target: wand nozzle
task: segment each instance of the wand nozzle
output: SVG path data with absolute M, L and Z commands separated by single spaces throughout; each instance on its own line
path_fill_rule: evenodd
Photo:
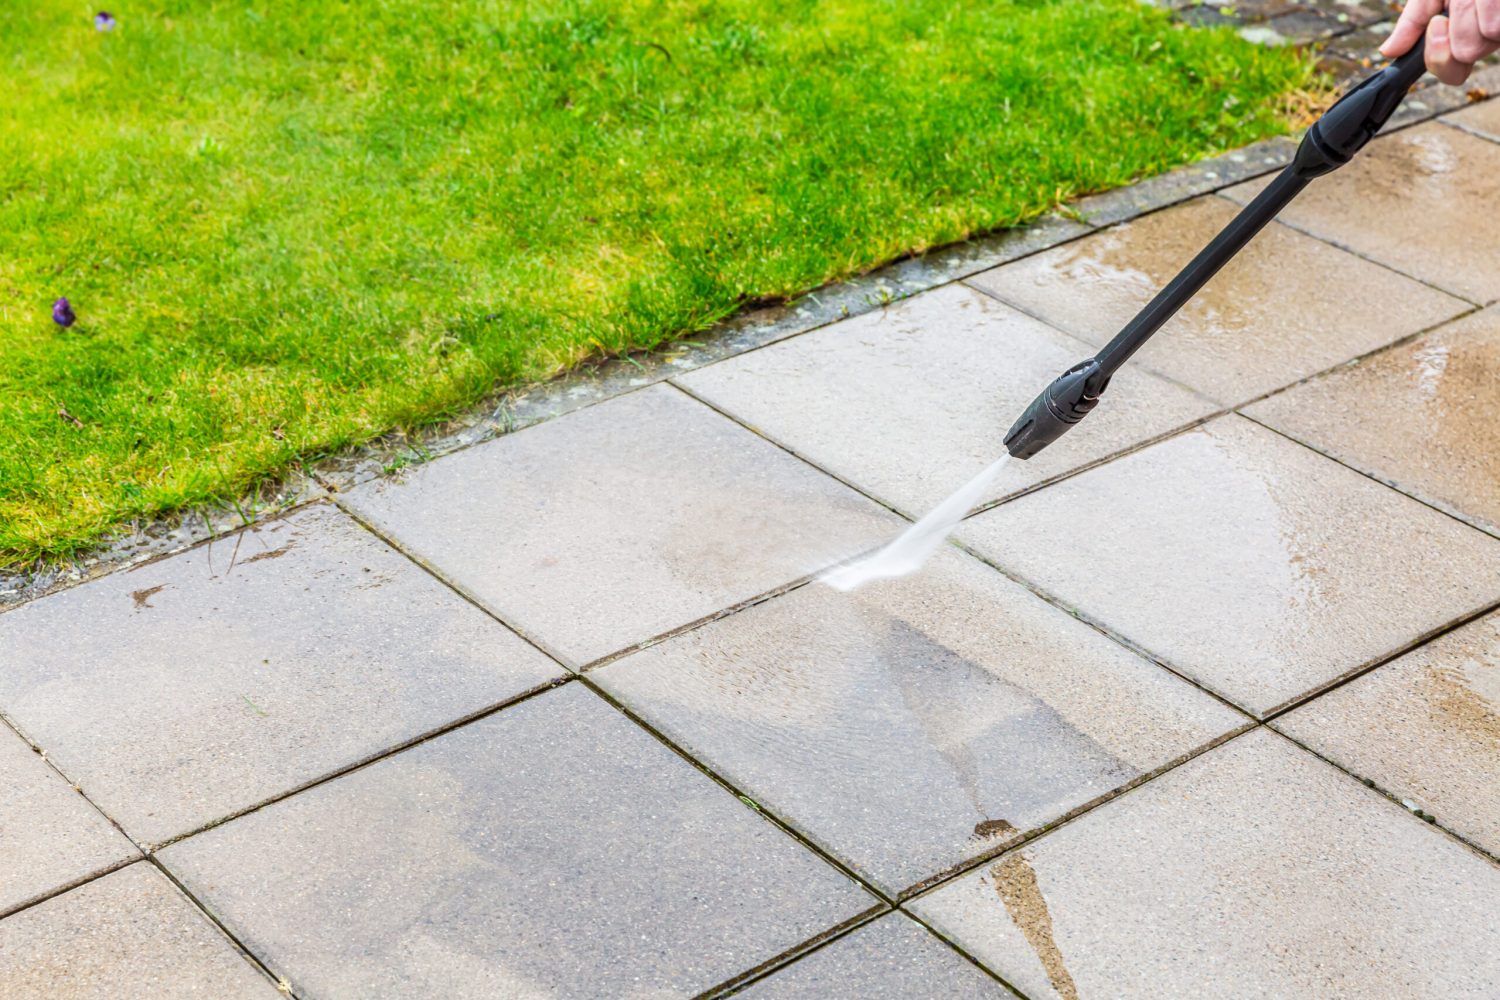
M 1308 129 L 1291 164 L 1276 177 L 1169 283 L 1094 357 L 1075 365 L 1049 384 L 1008 431 L 1004 443 L 1011 457 L 1029 459 L 1063 435 L 1095 408 L 1112 375 L 1228 261 L 1313 179 L 1344 165 L 1379 131 L 1424 70 L 1424 46 L 1421 40 L 1409 51 L 1349 91 Z

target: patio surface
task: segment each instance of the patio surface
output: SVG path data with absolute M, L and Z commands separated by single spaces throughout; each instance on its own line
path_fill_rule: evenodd
M 864 284 L 913 295 L 862 307 L 848 289 L 655 360 L 517 401 L 507 432 L 388 476 L 358 463 L 330 472 L 285 516 L 16 605 L 0 624 L 0 997 L 408 998 L 697 996 L 798 997 L 1500 997 L 1500 304 L 1500 229 L 1484 224 L 1500 201 L 1500 101 L 1399 130 L 1307 193 L 1119 375 L 1096 416 L 1032 463 L 1016 463 L 925 572 L 843 595 L 809 580 L 822 569 L 879 545 L 997 456 L 1006 426 L 1043 383 L 1103 341 L 1283 163 L 1289 144 L 1275 143 L 1087 202 L 1067 220 L 900 265 Z

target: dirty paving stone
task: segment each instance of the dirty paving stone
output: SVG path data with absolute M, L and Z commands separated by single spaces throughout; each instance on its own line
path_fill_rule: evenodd
M 1350 164 L 1308 186 L 1279 216 L 1284 223 L 1447 291 L 1481 304 L 1500 298 L 1500 228 L 1474 223 L 1475 206 L 1500 204 L 1500 145 L 1435 122 L 1397 131 L 1372 142 Z M 1354 308 L 1380 309 L 1388 300 L 1386 285 L 1365 292 L 1330 282 L 1340 293 L 1321 298 Z M 1262 179 L 1226 190 L 1225 196 L 1245 204 L 1265 185 Z M 1277 301 L 1298 303 L 1298 308 L 1284 310 L 1288 316 L 1304 316 L 1310 297 L 1278 292 Z
M 960 527 L 957 537 L 987 557 L 1254 714 L 1261 715 L 1500 599 L 1500 542 L 1241 417 L 1228 416 L 976 516 Z
M 868 1000 L 879 997 L 898 998 L 940 997 L 946 1000 L 1002 1000 L 1016 995 L 903 914 L 893 913 L 865 925 L 735 995 L 746 1000 Z
M 162 862 L 240 939 L 308 996 L 469 998 L 565 996 L 687 996 L 721 983 L 873 908 L 876 900 L 587 689 L 575 683 L 545 693 L 399 754 L 173 845 L 161 853 Z
M 136 848 L 15 733 L 0 722 L 0 914 L 12 910 L 60 888 L 141 855 Z
M 1107 226 L 1214 191 L 1239 181 L 1278 170 L 1290 163 L 1297 143 L 1283 137 L 1277 137 L 1197 162 L 1136 183 L 1080 199 L 1071 206 L 1080 216 L 1095 226 Z
M 1490 998 L 1500 993 L 1500 922 L 1494 920 L 1500 869 L 1317 758 L 1262 727 L 1236 739 L 910 905 L 917 914 L 1031 998 L 1218 996 L 1232 983 L 1235 995 L 1290 997 L 1401 997 Z
M 1440 328 L 1407 344 L 1401 344 L 1245 408 L 1245 414 L 1378 479 L 1500 536 L 1500 425 L 1495 406 L 1500 379 L 1500 307 L 1493 307 Z
M 0 921 L 0 996 L 10 1000 L 115 1000 L 126 997 L 207 998 L 214 1000 L 276 1000 L 284 995 L 187 898 L 150 864 L 142 862 L 123 868 Z
M 1246 718 L 1094 631 L 973 558 L 949 547 L 915 577 L 877 583 L 847 595 L 815 583 L 607 665 L 591 676 L 637 715 L 878 887 L 892 896 L 1036 829 L 1247 723 Z
M 957 284 L 678 378 L 676 382 L 821 467 L 910 516 L 920 517 L 1001 454 L 1004 431 L 1043 386 L 1094 349 L 973 289 Z M 1216 404 L 1142 370 L 1120 376 L 1101 406 L 1101 418 L 1083 424 L 1069 436 L 1069 447 L 1050 450 L 1025 463 L 1010 463 L 984 501 L 1015 493 L 1201 419 L 1218 409 Z
M 364 485 L 343 498 L 350 507 L 465 589 L 501 617 L 575 667 L 676 629 L 881 544 L 906 522 L 670 385 L 633 393 L 430 463 L 403 477 Z
M 1273 222 L 1144 346 L 1134 360 L 1226 405 L 1245 401 L 1372 350 L 1467 310 L 1468 304 Z M 970 283 L 1099 347 L 1106 343 L 1238 213 L 1235 204 L 1210 196 L 1157 213 L 969 279 Z
M 1490 614 L 1314 700 L 1276 721 L 1276 726 L 1354 774 L 1372 779 L 1378 787 L 1436 817 L 1438 822 L 1500 858 L 1500 614 Z
M 565 675 L 564 670 L 402 557 L 334 507 L 319 505 L 259 528 L 26 605 L 0 617 L 0 646 L 12 655 L 0 678 L 0 708 L 138 842 L 156 845 Z

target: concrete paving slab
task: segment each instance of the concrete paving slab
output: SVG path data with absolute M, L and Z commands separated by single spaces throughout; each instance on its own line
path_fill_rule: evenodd
M 755 967 L 874 906 L 874 898 L 576 682 L 543 694 L 370 766 L 173 845 L 161 859 L 229 928 L 302 995 L 314 997 L 405 998 L 688 996 Z
M 960 540 L 1251 712 L 1267 713 L 1500 599 L 1500 542 L 1240 417 L 1229 416 L 977 516 L 959 529 Z
M 112 1000 L 128 997 L 198 998 L 205 1000 L 273 1000 L 284 995 L 192 903 L 150 864 L 143 862 L 128 866 L 0 921 L 0 996 L 10 1000 Z
M 1500 993 L 1500 922 L 1495 921 L 1500 869 L 1340 772 L 1263 728 L 1231 741 L 1059 830 L 911 904 L 919 916 L 1033 998 L 1213 996 L 1308 998 L 1437 996 L 1480 1000 Z
M 871 922 L 739 993 L 746 1000 L 869 1000 L 882 997 L 897 998 L 941 997 L 947 1000 L 992 1000 L 1016 997 L 1011 991 L 906 916 L 896 912 Z
M 134 846 L 18 736 L 0 722 L 0 914 L 13 909 L 140 855 Z
M 970 288 L 950 286 L 681 377 L 680 384 L 822 467 L 909 515 L 919 517 L 1003 453 L 1003 434 L 1047 382 L 1094 352 L 1091 347 Z M 1085 422 L 1069 437 L 1069 449 L 1050 449 L 1030 462 L 1011 464 L 985 500 L 998 499 L 1183 426 L 1218 409 L 1215 403 L 1143 371 L 1133 370 L 1118 376 L 1095 421 Z
M 683 626 L 880 544 L 905 523 L 882 508 L 671 386 L 655 386 L 420 466 L 404 478 L 367 484 L 346 496 L 352 508 L 570 665 L 578 666 Z
M 597 682 L 668 737 L 883 890 L 895 895 L 1055 820 L 1245 724 L 1245 717 L 1108 639 L 969 556 L 949 549 L 913 578 L 878 583 L 848 594 L 814 584 L 608 665 L 594 674 Z
M 1500 857 L 1500 615 L 1488 615 L 1317 699 L 1276 721 L 1276 726 L 1356 775 L 1363 777 L 1495 855 Z
M 1372 142 L 1357 158 L 1337 172 L 1313 182 L 1280 216 L 1283 222 L 1479 304 L 1500 298 L 1500 231 L 1476 213 L 1476 207 L 1500 204 L 1500 145 L 1436 122 L 1397 131 Z M 1228 189 L 1224 194 L 1243 204 L 1264 187 L 1264 178 Z M 1358 296 L 1372 307 L 1381 310 L 1389 300 L 1385 289 L 1377 286 Z M 1323 298 L 1342 305 L 1351 297 L 1346 288 L 1328 282 Z M 1307 299 L 1286 297 L 1298 306 L 1287 313 L 1298 315 Z
M 1500 388 L 1500 309 L 1494 307 L 1267 399 L 1244 410 L 1249 415 L 1349 465 L 1491 531 L 1500 533 L 1500 420 L 1496 411 Z
M 66 591 L 0 616 L 0 647 L 13 654 L 0 674 L 0 705 L 100 807 L 141 843 L 157 844 L 353 764 L 567 674 L 562 669 L 334 508 L 318 505 L 229 539 Z
M 1469 308 L 1466 303 L 1272 222 L 1136 355 L 1136 361 L 1226 405 L 1238 404 L 1432 326 Z M 1236 215 L 1239 208 L 1222 198 L 1208 196 L 968 279 L 972 284 L 1099 347 L 1108 341 Z

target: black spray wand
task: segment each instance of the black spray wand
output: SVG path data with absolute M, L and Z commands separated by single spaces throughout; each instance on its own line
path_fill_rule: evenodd
M 1113 374 L 1313 179 L 1344 165 L 1379 131 L 1424 71 L 1424 44 L 1421 40 L 1409 51 L 1349 91 L 1308 129 L 1292 162 L 1095 356 L 1074 366 L 1047 386 L 1009 430 L 1004 443 L 1010 456 L 1028 460 L 1084 418 L 1094 408 Z

